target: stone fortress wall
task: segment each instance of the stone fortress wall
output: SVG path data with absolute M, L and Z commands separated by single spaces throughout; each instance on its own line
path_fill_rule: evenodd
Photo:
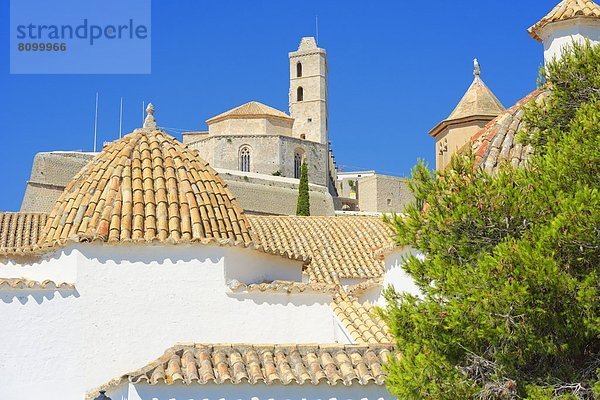
M 216 170 L 228 185 L 244 210 L 249 214 L 295 215 L 298 195 L 298 179 L 244 172 L 217 168 Z M 94 157 L 95 153 L 73 152 L 42 152 L 35 155 L 30 179 L 27 183 L 25 194 L 21 206 L 21 212 L 50 212 L 66 186 L 76 174 Z M 310 184 L 309 189 L 311 204 L 311 214 L 316 215 L 334 215 L 333 199 L 325 186 Z
M 22 202 L 20 211 L 27 212 L 47 211 L 51 210 L 54 204 L 72 178 L 94 155 L 94 153 L 71 151 L 54 151 L 52 152 L 43 152 L 39 153 L 34 157 L 31 175 L 26 187 L 24 198 Z

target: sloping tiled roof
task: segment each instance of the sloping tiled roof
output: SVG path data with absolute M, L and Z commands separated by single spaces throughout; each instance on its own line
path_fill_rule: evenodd
M 41 231 L 47 220 L 47 213 L 31 213 L 9 212 L 0 212 L 0 251 L 25 246 L 29 246 L 35 244 L 39 239 Z
M 563 0 L 556 6 L 545 16 L 539 21 L 528 29 L 529 35 L 538 41 L 541 41 L 540 32 L 544 27 L 551 23 L 578 18 L 583 18 L 600 19 L 600 6 L 592 0 Z
M 475 115 L 486 116 L 495 116 L 503 112 L 505 109 L 501 102 L 497 98 L 478 75 L 476 75 L 472 83 L 456 107 L 447 119 L 457 119 Z
M 284 251 L 296 256 L 305 256 L 311 260 L 307 270 L 311 282 L 338 283 L 340 278 L 376 278 L 383 275 L 383 262 L 373 256 L 378 249 L 393 246 L 393 231 L 380 217 L 359 217 L 349 216 L 339 217 L 313 216 L 309 217 L 289 216 L 249 216 L 254 237 L 267 249 Z
M 473 136 L 469 144 L 474 151 L 478 165 L 482 166 L 488 173 L 495 173 L 501 164 L 507 162 L 517 167 L 523 166 L 530 157 L 533 150 L 531 146 L 525 146 L 517 142 L 517 133 L 525 129 L 525 125 L 522 119 L 524 111 L 523 106 L 533 101 L 540 103 L 547 97 L 547 92 L 536 90 L 521 100 L 489 123 L 481 130 Z
M 207 120 L 206 123 L 209 124 L 230 118 L 263 118 L 267 117 L 288 120 L 293 120 L 293 118 L 281 111 L 256 101 L 252 101 L 220 114 Z
M 383 385 L 386 375 L 383 365 L 391 354 L 391 347 L 387 345 L 373 345 L 369 346 L 353 345 L 267 345 L 223 344 L 219 345 L 201 344 L 182 344 L 170 348 L 160 358 L 138 370 L 124 375 L 89 393 L 87 397 L 93 397 L 99 390 L 115 387 L 124 382 L 156 384 L 182 384 L 186 385 L 199 384 L 274 384 L 287 385 L 291 384 L 334 385 L 341 383 L 345 385 L 365 385 L 370 384 Z
M 354 297 L 346 294 L 342 289 L 334 299 L 331 306 L 335 314 L 356 343 L 365 344 L 392 343 L 392 339 L 389 333 L 389 329 L 383 320 L 379 316 L 374 313 L 373 307 L 366 303 L 362 304 Z
M 249 224 L 241 208 L 224 182 L 213 169 L 194 152 L 161 130 L 140 129 L 110 144 L 79 172 L 68 185 L 51 212 L 40 239 L 39 245 L 52 245 L 66 240 L 118 242 L 149 242 L 156 241 L 172 243 L 183 241 L 224 241 L 250 243 L 251 239 Z

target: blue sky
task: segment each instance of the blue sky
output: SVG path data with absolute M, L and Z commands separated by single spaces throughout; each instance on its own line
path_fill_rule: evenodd
M 418 158 L 422 158 L 434 166 L 434 145 L 427 132 L 450 113 L 472 80 L 472 59 L 477 56 L 482 66 L 482 77 L 507 108 L 535 88 L 538 70 L 543 58 L 542 45 L 529 37 L 525 29 L 549 11 L 559 0 L 485 0 L 377 1 L 243 1 L 153 0 L 152 5 L 152 73 L 148 75 L 9 75 L 9 28 L 7 23 L 0 24 L 0 39 L 3 44 L 0 56 L 0 118 L 3 134 L 0 146 L 0 210 L 15 211 L 19 209 L 34 154 L 40 151 L 63 150 L 92 150 L 95 93 L 100 91 L 99 143 L 118 137 L 119 97 L 124 99 L 124 131 L 129 132 L 140 125 L 142 101 L 153 101 L 159 125 L 188 130 L 205 130 L 205 119 L 250 100 L 258 100 L 286 112 L 288 105 L 288 52 L 296 49 L 302 36 L 314 36 L 316 14 L 319 20 L 319 46 L 327 49 L 329 66 L 329 118 L 330 136 L 337 161 L 347 169 L 374 169 L 385 174 L 408 175 Z M 9 18 L 9 0 L 0 0 L 0 22 Z

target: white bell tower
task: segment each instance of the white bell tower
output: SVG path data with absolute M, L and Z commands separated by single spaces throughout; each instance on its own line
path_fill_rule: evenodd
M 303 37 L 297 51 L 289 53 L 290 67 L 290 83 L 289 100 L 290 114 L 294 119 L 293 136 L 328 145 L 328 106 L 327 69 L 326 50 L 317 47 L 314 37 Z

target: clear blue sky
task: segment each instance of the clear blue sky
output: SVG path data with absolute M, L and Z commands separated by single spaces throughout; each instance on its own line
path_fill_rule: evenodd
M 386 174 L 407 175 L 419 157 L 434 165 L 433 141 L 426 132 L 449 114 L 472 80 L 472 58 L 478 57 L 482 66 L 482 77 L 507 108 L 535 88 L 538 69 L 542 62 L 542 46 L 527 35 L 526 29 L 549 11 L 559 0 L 481 0 L 377 1 L 243 1 L 153 0 L 152 5 L 152 73 L 148 75 L 9 75 L 8 28 L 9 0 L 0 0 L 0 39 L 3 44 L 0 59 L 0 116 L 2 135 L 0 147 L 0 210 L 15 211 L 19 209 L 34 154 L 38 151 L 91 149 L 93 141 L 94 99 L 96 91 L 100 92 L 99 142 L 113 139 L 118 135 L 119 97 L 124 97 L 124 130 L 128 132 L 140 125 L 142 100 L 154 102 L 158 125 L 193 130 L 205 130 L 205 119 L 250 100 L 258 100 L 286 112 L 288 104 L 288 52 L 296 49 L 301 36 L 314 36 L 316 14 L 319 19 L 319 45 L 327 49 L 329 66 L 330 136 L 338 163 L 351 168 L 370 168 Z

